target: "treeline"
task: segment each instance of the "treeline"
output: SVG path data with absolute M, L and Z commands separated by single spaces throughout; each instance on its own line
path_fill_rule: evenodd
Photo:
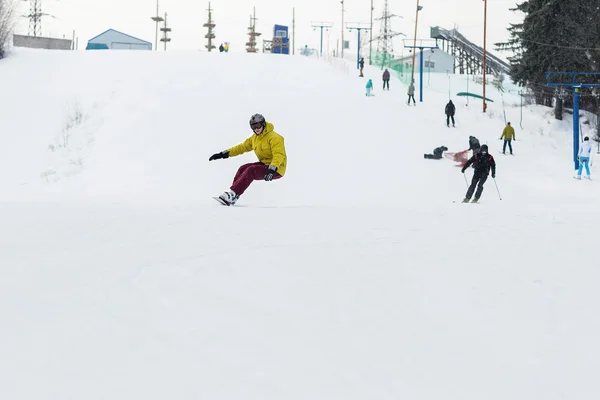
M 511 10 L 522 12 L 525 16 L 521 24 L 509 24 L 509 40 L 504 43 L 496 43 L 496 51 L 511 50 L 515 55 L 509 58 L 511 66 L 510 76 L 515 83 L 528 87 L 534 94 L 536 103 L 559 108 L 572 106 L 572 89 L 548 87 L 545 72 L 600 72 L 600 0 L 527 0 L 519 3 Z M 580 100 L 580 108 L 600 115 L 600 88 L 584 88 Z M 576 82 L 583 83 L 600 83 L 600 75 L 584 78 L 580 77 Z M 556 77 L 553 82 L 571 83 L 564 78 Z

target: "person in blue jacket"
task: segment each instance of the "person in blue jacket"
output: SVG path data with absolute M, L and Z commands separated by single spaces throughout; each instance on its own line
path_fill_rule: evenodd
M 366 96 L 371 96 L 371 91 L 373 87 L 373 84 L 372 79 L 369 79 L 366 85 Z

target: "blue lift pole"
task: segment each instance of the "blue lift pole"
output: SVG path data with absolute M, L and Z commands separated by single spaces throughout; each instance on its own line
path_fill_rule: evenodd
M 358 26 L 354 27 L 347 27 L 349 31 L 351 31 L 355 28 L 358 32 L 358 39 L 357 50 L 358 48 L 357 55 L 357 69 L 361 68 L 360 67 L 360 31 L 363 30 L 369 30 L 372 28 L 366 28 Z
M 424 65 L 423 56 L 423 50 L 426 49 L 439 49 L 438 45 L 434 46 L 414 46 L 406 45 L 403 47 L 407 48 L 411 48 L 413 52 L 417 50 L 415 49 L 420 49 L 420 71 L 419 75 L 420 79 L 420 102 L 423 102 L 423 70 L 424 68 L 423 63 Z
M 578 158 L 580 138 L 579 125 L 579 104 L 581 88 L 589 87 L 590 88 L 600 88 L 600 72 L 546 72 L 547 85 L 551 87 L 568 87 L 573 88 L 573 157 L 575 170 L 579 170 L 579 162 Z M 577 76 L 583 76 L 587 77 L 591 76 L 595 76 L 599 83 L 577 83 Z M 561 76 L 573 79 L 571 82 L 559 83 L 555 83 L 551 82 L 551 76 Z
M 323 28 L 329 29 L 332 25 L 331 23 L 315 23 L 311 25 L 314 28 L 320 28 L 320 57 L 322 57 L 323 41 Z

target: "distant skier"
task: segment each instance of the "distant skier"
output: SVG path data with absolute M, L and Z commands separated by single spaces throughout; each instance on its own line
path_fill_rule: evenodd
M 441 147 L 438 147 L 433 150 L 433 154 L 424 154 L 424 158 L 427 159 L 441 159 L 443 154 L 443 152 L 448 150 L 448 148 L 444 146 L 439 146 Z
M 414 106 L 416 103 L 414 96 L 415 90 L 414 82 L 409 85 L 409 86 L 407 94 L 408 94 L 408 99 L 407 104 L 410 105 L 410 102 L 411 98 L 412 98 Z
M 359 63 L 360 68 L 360 72 L 359 76 L 361 77 L 365 76 L 363 74 L 364 62 L 364 58 L 361 57 Z
M 495 160 L 492 155 L 488 154 L 488 146 L 484 144 L 481 147 L 481 151 L 470 158 L 460 172 L 464 173 L 465 171 L 472 163 L 475 169 L 471 184 L 468 189 L 463 203 L 468 203 L 473 194 L 477 185 L 477 189 L 473 202 L 474 203 L 478 202 L 482 194 L 484 184 L 488 177 L 490 169 L 491 167 L 492 178 L 495 178 L 496 168 Z
M 219 49 L 220 52 L 223 52 L 224 51 L 224 47 L 223 44 L 220 44 Z
M 473 151 L 473 155 L 475 155 L 480 152 L 480 144 L 479 140 L 475 137 L 473 136 L 469 136 L 469 149 L 467 150 L 471 150 Z
M 581 179 L 582 171 L 584 164 L 586 169 L 587 179 L 591 179 L 590 171 L 589 166 L 590 159 L 592 152 L 592 146 L 589 140 L 589 137 L 585 136 L 583 143 L 580 146 L 578 156 L 579 163 L 579 167 L 576 179 Z
M 386 87 L 386 85 L 389 92 L 389 86 L 390 74 L 387 67 L 383 73 L 382 80 L 383 78 L 383 89 L 381 90 L 385 90 Z
M 506 148 L 508 144 L 511 156 L 513 153 L 512 145 L 511 143 L 513 139 L 516 139 L 515 134 L 514 128 L 512 127 L 510 122 L 507 122 L 507 124 L 503 131 L 503 132 L 500 139 L 504 139 L 503 150 L 502 154 L 505 154 Z
M 264 117 L 260 114 L 254 114 L 250 120 L 250 126 L 254 133 L 253 135 L 243 142 L 229 149 L 212 155 L 209 159 L 209 161 L 237 156 L 253 150 L 258 158 L 258 162 L 250 163 L 242 165 L 238 170 L 234 178 L 230 191 L 227 191 L 218 197 L 224 205 L 233 205 L 251 184 L 253 180 L 260 180 L 271 181 L 283 177 L 286 171 L 287 159 L 283 137 L 274 131 L 274 127 L 272 123 L 266 121 Z
M 366 96 L 371 96 L 371 91 L 373 88 L 373 84 L 372 79 L 369 79 L 366 85 Z
M 445 110 L 447 126 L 449 127 L 450 117 L 452 120 L 452 125 L 454 128 L 455 124 L 455 120 L 454 118 L 455 112 L 455 106 L 452 101 L 453 100 L 449 100 L 449 101 L 445 107 Z

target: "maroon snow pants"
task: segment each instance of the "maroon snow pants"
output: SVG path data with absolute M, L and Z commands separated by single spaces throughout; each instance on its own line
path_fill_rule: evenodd
M 267 172 L 269 166 L 261 162 L 254 162 L 256 163 L 243 164 L 238 170 L 236 174 L 232 185 L 230 189 L 235 192 L 238 196 L 243 194 L 248 187 L 249 187 L 253 180 L 262 180 Z M 281 178 L 281 174 L 277 173 L 273 176 L 273 180 Z

